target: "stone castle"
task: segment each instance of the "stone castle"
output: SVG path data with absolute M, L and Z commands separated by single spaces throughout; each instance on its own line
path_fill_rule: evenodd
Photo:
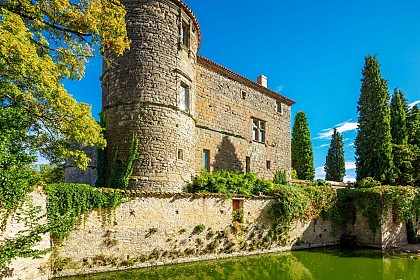
M 184 190 L 186 183 L 203 170 L 213 171 L 225 169 L 226 170 L 256 173 L 259 177 L 272 179 L 276 170 L 285 169 L 290 177 L 291 163 L 290 132 L 290 114 L 293 101 L 267 88 L 267 78 L 262 75 L 254 82 L 216 63 L 197 54 L 201 43 L 201 36 L 199 24 L 191 9 L 181 0 L 122 0 L 127 10 L 126 20 L 128 36 L 132 42 L 130 50 L 121 57 L 116 58 L 111 65 L 104 63 L 102 80 L 103 96 L 102 104 L 106 119 L 106 130 L 108 145 L 107 159 L 110 173 L 116 160 L 126 159 L 133 133 L 137 134 L 140 141 L 139 154 L 141 160 L 137 160 L 134 164 L 130 188 L 178 192 Z

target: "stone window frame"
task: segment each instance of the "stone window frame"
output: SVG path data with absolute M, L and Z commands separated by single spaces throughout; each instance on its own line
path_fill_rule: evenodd
M 247 92 L 242 90 L 241 93 L 241 97 L 242 99 L 246 99 L 247 97 Z
M 191 109 L 191 93 L 190 86 L 186 83 L 183 81 L 181 81 L 178 88 L 179 88 L 178 95 L 179 100 L 178 101 L 178 108 L 182 111 L 188 113 L 190 113 Z
M 178 148 L 177 153 L 177 159 L 180 160 L 184 160 L 184 153 L 183 149 Z
M 252 120 L 252 138 L 254 142 L 263 143 L 267 142 L 266 141 L 267 127 L 267 122 L 263 120 L 256 118 L 253 117 Z
M 269 170 L 271 169 L 271 162 L 272 161 L 268 160 L 266 162 L 266 169 Z
M 275 106 L 275 111 L 281 115 L 283 115 L 283 105 L 280 101 L 276 101 Z
M 210 172 L 210 150 L 208 149 L 203 149 L 203 166 L 202 166 L 204 170 L 207 170 L 205 171 Z
M 181 24 L 180 31 L 180 43 L 188 49 L 190 48 L 191 38 L 191 34 L 190 25 L 188 21 L 182 20 L 180 26 Z
M 251 158 L 250 156 L 246 156 L 245 163 L 245 172 L 247 173 L 251 172 Z

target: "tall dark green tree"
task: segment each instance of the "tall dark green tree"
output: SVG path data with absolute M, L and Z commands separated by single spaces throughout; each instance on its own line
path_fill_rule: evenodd
M 291 152 L 292 150 L 292 167 L 296 171 L 298 179 L 307 180 L 313 180 L 315 173 L 313 152 L 307 120 L 305 113 L 301 111 L 297 113 L 294 122 L 292 133 Z
M 392 144 L 401 145 L 406 145 L 408 142 L 408 134 L 406 120 L 406 116 L 407 104 L 406 100 L 402 91 L 396 88 L 392 96 L 391 101 L 390 108 L 391 120 L 390 120 L 392 140 Z
M 416 105 L 409 110 L 407 117 L 408 142 L 413 155 L 413 160 L 412 162 L 413 170 L 412 174 L 413 178 L 413 185 L 420 187 L 420 171 L 419 173 L 420 167 L 420 108 Z
M 390 109 L 391 115 L 391 121 L 392 149 L 394 169 L 395 179 L 395 183 L 399 185 L 410 185 L 412 182 L 412 173 L 413 169 L 412 167 L 413 155 L 408 143 L 408 136 L 406 115 L 407 107 L 407 103 L 402 91 L 398 89 L 395 89 L 391 99 Z
M 344 178 L 345 172 L 344 146 L 343 140 L 341 135 L 335 128 L 332 136 L 330 145 L 326 159 L 326 163 L 324 167 L 324 170 L 326 173 L 325 179 L 333 181 L 342 182 Z
M 356 169 L 357 181 L 367 177 L 372 177 L 376 180 L 386 183 L 393 183 L 393 169 L 390 118 L 390 109 L 389 102 L 390 96 L 388 91 L 387 82 L 381 76 L 379 64 L 375 56 L 366 56 L 365 63 L 362 73 L 363 77 L 362 80 L 361 92 L 357 108 L 359 115 L 358 121 L 359 125 L 358 133 L 355 141 L 356 155 Z
M 408 142 L 409 144 L 416 145 L 420 147 L 420 110 L 418 106 L 419 105 L 414 105 L 409 111 L 407 115 L 407 124 L 408 138 Z

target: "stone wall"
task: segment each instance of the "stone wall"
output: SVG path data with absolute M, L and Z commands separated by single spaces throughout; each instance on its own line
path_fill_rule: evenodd
M 322 247 L 339 244 L 342 234 L 354 235 L 360 245 L 384 248 L 407 244 L 405 225 L 400 223 L 394 223 L 391 210 L 384 214 L 382 226 L 376 232 L 372 232 L 367 221 L 360 213 L 356 214 L 354 221 L 343 233 L 329 221 L 320 218 L 309 221 L 300 221 L 292 225 L 290 237 L 286 243 L 271 239 L 269 232 L 273 222 L 268 213 L 272 198 L 268 197 L 239 197 L 231 199 L 224 198 L 220 195 L 205 195 L 182 193 L 174 194 L 168 193 L 164 194 L 144 193 L 140 197 L 135 197 L 117 207 L 115 211 L 95 210 L 83 217 L 77 227 L 51 257 L 47 255 L 42 259 L 37 260 L 23 259 L 14 260 L 8 267 L 0 272 L 5 279 L 46 279 L 56 277 L 158 265 L 169 264 L 281 251 Z M 1 233 L 0 240 L 15 236 L 17 232 L 26 227 L 13 216 L 8 222 L 6 229 Z M 45 212 L 46 198 L 38 188 L 32 195 L 32 207 L 41 206 L 41 214 Z M 244 218 L 242 222 L 235 221 L 232 215 L 234 207 L 243 208 Z M 37 247 L 41 249 L 50 248 L 50 237 L 45 235 L 43 240 Z
M 132 175 L 131 188 L 179 192 L 185 184 L 183 179 L 190 180 L 194 172 L 195 126 L 194 118 L 195 62 L 200 37 L 198 24 L 190 11 L 181 1 L 169 0 L 121 0 L 127 10 L 126 20 L 128 37 L 131 41 L 130 50 L 111 64 L 104 63 L 102 84 L 103 92 L 103 110 L 106 116 L 106 129 L 108 146 L 107 157 L 110 177 L 115 160 L 125 160 L 133 133 L 139 137 L 139 160 L 135 161 Z M 187 86 L 190 97 L 190 104 L 186 110 L 179 109 L 181 84 Z M 185 46 L 180 41 L 180 31 L 183 23 L 189 24 L 189 45 Z
M 250 157 L 250 171 L 255 173 L 262 178 L 272 179 L 276 170 L 283 169 L 287 171 L 290 178 L 291 163 L 290 124 L 291 107 L 282 103 L 282 112 L 276 112 L 276 105 L 279 101 L 237 81 L 233 80 L 214 71 L 205 65 L 201 64 L 197 67 L 197 86 L 196 93 L 197 97 L 196 112 L 198 142 L 196 154 L 196 171 L 200 172 L 203 167 L 203 149 L 210 150 L 210 171 L 223 169 L 245 171 L 246 165 L 246 157 Z M 253 118 L 261 120 L 266 122 L 266 141 L 262 143 L 253 141 Z M 270 166 L 266 165 L 268 160 Z
M 272 199 L 268 197 L 245 197 L 230 199 L 225 199 L 219 196 L 209 196 L 201 197 L 190 194 L 169 195 L 165 197 L 147 196 L 135 198 L 119 206 L 114 213 L 94 211 L 88 215 L 86 220 L 76 229 L 59 249 L 54 257 L 55 261 L 66 264 L 60 267 L 55 267 L 54 276 L 60 276 L 108 271 L 122 269 L 230 257 L 244 255 L 321 247 L 340 244 L 340 238 L 343 233 L 329 221 L 320 218 L 309 221 L 300 221 L 292 226 L 289 241 L 285 244 L 272 240 L 269 233 L 273 223 L 267 212 Z M 383 248 L 391 247 L 407 243 L 406 234 L 403 224 L 392 222 L 392 212 L 384 213 L 384 223 L 375 233 L 371 231 L 365 218 L 358 212 L 354 222 L 344 233 L 354 235 L 360 245 Z M 243 206 L 244 218 L 243 224 L 233 220 L 233 204 L 238 204 Z
M 90 160 L 86 169 L 83 170 L 75 166 L 73 160 L 71 159 L 66 160 L 65 175 L 65 182 L 68 183 L 86 184 L 94 186 L 98 178 L 98 173 L 97 166 L 98 168 L 97 152 L 97 148 L 95 147 L 85 145 L 81 144 L 73 144 L 72 147 L 73 150 L 81 150 L 85 152 L 87 156 Z
M 0 270 L 0 279 L 13 279 L 28 280 L 37 279 L 42 280 L 50 278 L 50 272 L 49 260 L 50 254 L 46 254 L 43 258 L 38 259 L 24 258 L 18 258 L 14 260 L 7 266 Z M 22 218 L 26 217 L 25 212 L 39 207 L 39 212 L 36 217 L 40 217 L 46 213 L 46 198 L 41 188 L 37 188 L 29 195 L 27 200 L 22 208 L 8 219 L 6 226 L 2 232 L 0 229 L 0 241 L 8 238 L 14 238 L 19 234 L 26 234 L 22 232 L 31 228 L 23 222 Z M 50 238 L 48 234 L 42 236 L 42 241 L 33 248 L 35 250 L 42 250 L 50 248 Z M 40 222 L 45 224 L 45 217 Z

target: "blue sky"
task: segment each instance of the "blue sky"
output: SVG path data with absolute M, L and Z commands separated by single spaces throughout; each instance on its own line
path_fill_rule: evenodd
M 360 92 L 361 71 L 365 55 L 376 55 L 381 65 L 382 75 L 388 82 L 390 93 L 396 86 L 401 89 L 410 103 L 420 100 L 420 1 L 408 0 L 395 1 L 385 0 L 380 1 L 364 0 L 345 1 L 341 0 L 317 1 L 312 0 L 290 1 L 261 0 L 257 1 L 239 0 L 222 1 L 218 0 L 185 0 L 195 14 L 200 24 L 203 38 L 199 54 L 253 80 L 260 74 L 268 76 L 268 87 L 296 101 L 292 109 L 292 122 L 296 112 L 303 110 L 307 116 L 313 142 L 317 178 L 324 178 L 322 171 L 329 144 L 332 128 L 337 127 L 345 140 L 345 156 L 348 169 L 345 181 L 354 177 L 354 139 L 356 135 L 357 119 L 356 107 Z M 101 107 L 101 92 L 99 78 L 101 71 L 101 60 L 97 57 L 88 63 L 85 77 L 82 81 L 66 83 L 68 90 L 77 100 L 92 104 L 93 115 L 97 117 Z

